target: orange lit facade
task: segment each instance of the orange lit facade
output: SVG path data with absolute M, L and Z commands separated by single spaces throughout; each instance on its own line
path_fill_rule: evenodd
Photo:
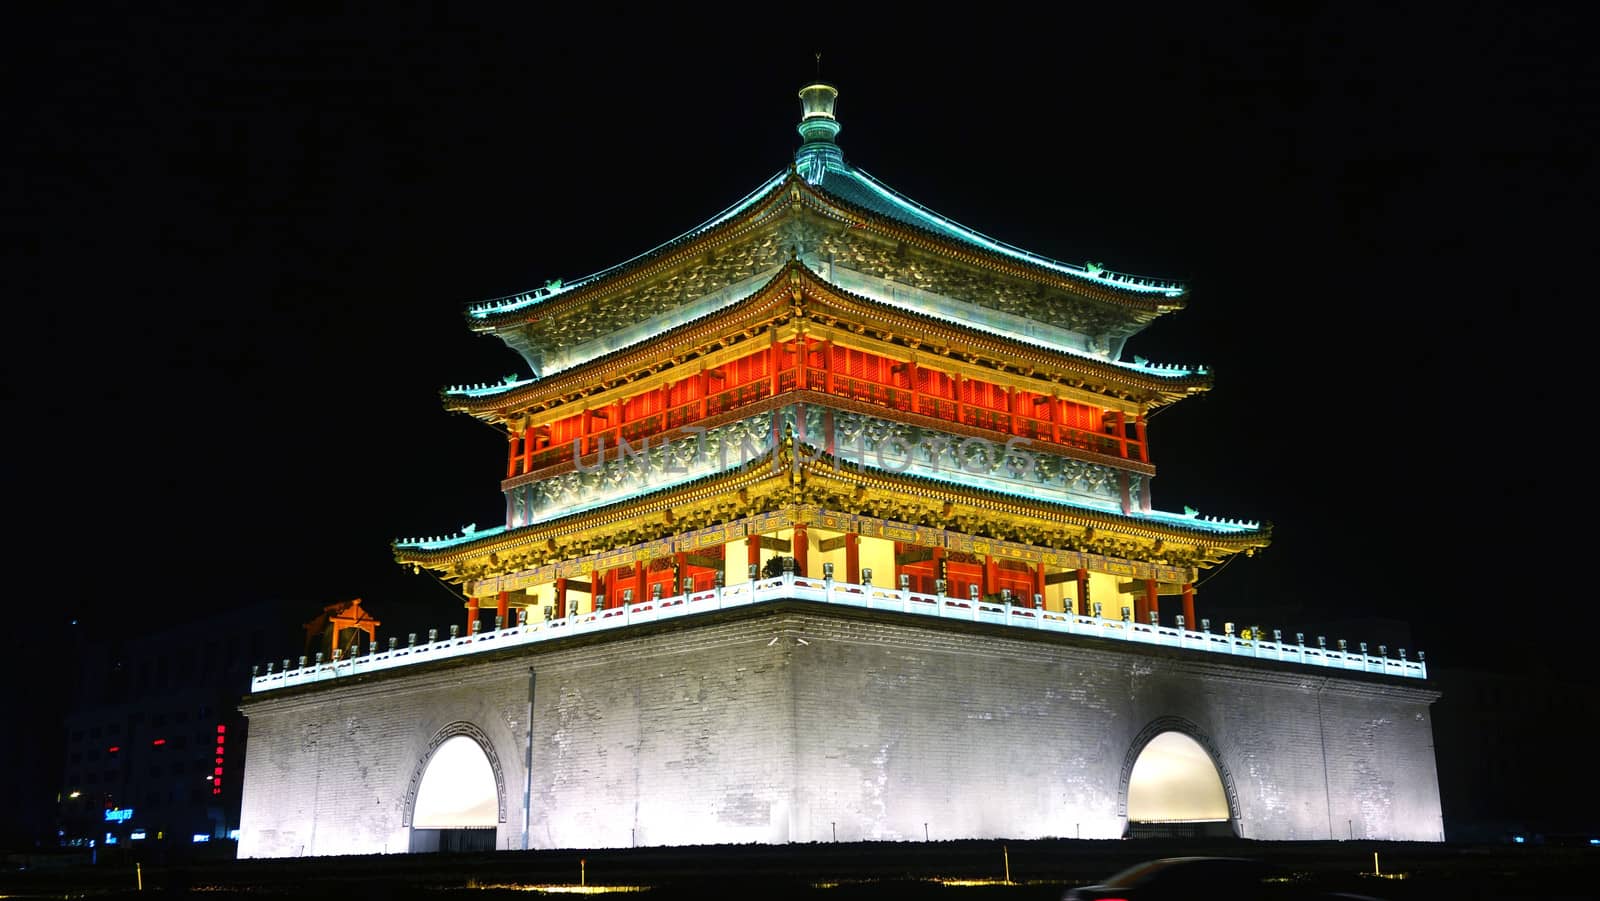
M 468 324 L 521 353 L 532 375 L 445 391 L 446 408 L 476 417 L 506 435 L 505 523 L 445 537 L 396 542 L 397 560 L 457 583 L 467 597 L 467 631 L 530 620 L 593 616 L 651 599 L 741 582 L 775 569 L 855 584 L 868 582 L 1061 613 L 1197 625 L 1194 585 L 1202 570 L 1266 545 L 1270 534 L 1260 525 L 1156 510 L 1150 492 L 1156 469 L 1146 427 L 1151 411 L 1209 388 L 1205 370 L 1121 360 L 1125 340 L 1187 300 L 1181 285 L 1049 260 L 976 234 L 915 204 L 844 161 L 837 144 L 836 91 L 821 84 L 802 89 L 802 145 L 793 164 L 724 213 L 654 251 L 594 276 L 470 307 Z

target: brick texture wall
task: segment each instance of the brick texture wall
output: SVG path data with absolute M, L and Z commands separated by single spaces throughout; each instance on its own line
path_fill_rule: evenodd
M 658 625 L 253 696 L 243 704 L 250 721 L 239 854 L 248 857 L 406 852 L 410 804 L 429 752 L 440 736 L 468 729 L 485 741 L 498 768 L 504 814 L 496 847 L 534 848 L 920 838 L 1121 836 L 1126 824 L 1126 780 L 1139 746 L 1162 730 L 1178 728 L 1207 746 L 1219 764 L 1240 835 L 1263 839 L 1364 838 L 1438 840 L 1440 809 L 1428 710 L 1436 694 L 1421 685 L 1213 655 L 794 604 L 773 604 Z M 530 742 L 529 670 L 535 672 Z

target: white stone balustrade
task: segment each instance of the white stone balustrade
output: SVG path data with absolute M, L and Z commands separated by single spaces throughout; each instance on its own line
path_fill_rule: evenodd
M 255 693 L 532 644 L 544 641 L 773 601 L 796 600 L 1116 640 L 1195 651 L 1410 678 L 1427 678 L 1425 661 L 1271 641 L 1247 640 L 1239 636 L 1153 625 L 895 589 L 787 575 L 635 603 L 617 608 L 410 645 L 340 660 L 323 662 L 253 676 L 250 690 Z

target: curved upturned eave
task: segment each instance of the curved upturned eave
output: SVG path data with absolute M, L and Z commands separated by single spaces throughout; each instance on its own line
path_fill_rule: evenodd
M 929 313 L 920 320 L 915 313 L 846 291 L 822 279 L 801 262 L 793 261 L 745 299 L 705 314 L 656 336 L 652 341 L 621 348 L 551 376 L 508 389 L 505 393 L 474 396 L 442 392 L 446 410 L 492 419 L 507 417 L 544 399 L 571 392 L 585 380 L 607 369 L 625 368 L 631 357 L 645 366 L 673 353 L 676 348 L 663 349 L 662 345 L 709 339 L 719 330 L 710 326 L 722 319 L 735 320 L 758 309 L 763 302 L 780 304 L 794 274 L 798 273 L 806 288 L 864 308 L 888 319 L 921 326 L 934 325 L 977 347 L 988 347 L 996 356 L 1072 371 L 1088 379 L 1166 398 L 1169 403 L 1195 392 L 1207 390 L 1212 383 L 1209 375 L 1193 374 L 1167 377 L 1130 369 L 1078 355 L 1022 343 L 1008 344 L 999 336 Z
M 896 240 L 906 241 L 926 250 L 1026 280 L 1047 282 L 1076 296 L 1156 317 L 1185 307 L 1188 289 L 1176 297 L 1156 298 L 1089 277 L 1073 276 L 912 225 L 847 201 L 805 181 L 793 170 L 762 199 L 710 228 L 702 225 L 626 262 L 577 280 L 585 284 L 540 302 L 501 313 L 477 316 L 470 309 L 488 301 L 472 303 L 464 314 L 474 332 L 492 333 L 552 315 L 571 305 L 617 291 L 624 290 L 765 222 L 770 214 L 782 211 L 799 194 L 811 197 L 814 211 L 867 228 Z
M 935 253 L 1025 280 L 1049 282 L 1064 291 L 1091 300 L 1146 314 L 1152 319 L 1186 307 L 1187 288 L 1181 288 L 1176 296 L 1162 295 L 1160 301 L 1150 294 L 1090 277 L 1061 272 L 1027 260 L 1005 254 L 885 215 L 828 192 L 826 188 L 799 179 L 800 186 L 818 203 L 835 207 L 834 216 L 842 221 L 851 221 L 840 214 L 869 221 L 862 224 L 887 237 L 907 242 Z M 884 189 L 899 196 L 885 185 Z M 863 172 L 858 177 L 869 178 Z
M 499 313 L 477 316 L 471 309 L 493 301 L 478 301 L 468 305 L 463 314 L 474 332 L 492 333 L 542 318 L 580 301 L 586 302 L 598 294 L 624 290 L 705 251 L 708 247 L 723 243 L 766 221 L 769 214 L 784 209 L 790 196 L 789 186 L 795 179 L 792 170 L 760 199 L 749 201 L 747 208 L 719 222 L 717 217 L 635 257 L 577 280 L 579 286 L 540 302 Z
M 913 493 L 921 497 L 983 507 L 996 512 L 1050 519 L 1081 528 L 1104 529 L 1112 533 L 1151 540 L 1168 540 L 1222 550 L 1237 551 L 1265 547 L 1270 541 L 1271 526 L 1227 533 L 1155 523 L 1137 516 L 1111 513 L 1064 503 L 1017 496 L 996 491 L 873 469 L 845 470 L 831 454 L 820 452 L 801 466 L 807 478 Z M 622 499 L 592 509 L 509 530 L 447 548 L 425 549 L 393 542 L 392 547 L 398 563 L 439 568 L 485 555 L 514 552 L 527 545 L 577 532 L 659 514 L 680 505 L 730 493 L 769 479 L 790 478 L 787 469 L 774 473 L 770 463 L 709 474 L 683 484 Z

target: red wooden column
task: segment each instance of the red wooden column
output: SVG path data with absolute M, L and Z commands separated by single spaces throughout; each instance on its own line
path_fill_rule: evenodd
M 634 567 L 635 596 L 634 599 L 636 603 L 641 602 L 648 598 L 649 594 L 646 576 L 646 571 L 644 563 L 636 560 Z
M 1198 630 L 1198 622 L 1195 616 L 1195 591 L 1193 583 L 1184 583 L 1182 587 L 1182 597 L 1183 613 L 1185 620 L 1185 627 L 1190 630 Z
M 859 537 L 857 533 L 851 532 L 845 534 L 845 558 L 846 574 L 845 581 L 854 584 L 860 584 Z
M 1039 604 L 1040 609 L 1045 609 L 1046 579 L 1045 564 L 1041 562 L 1036 566 L 1034 582 L 1034 593 L 1038 594 L 1040 599 Z M 1033 604 L 1033 599 L 1029 597 L 1028 604 L 1031 608 Z
M 1139 459 L 1143 462 L 1150 462 L 1150 455 L 1147 439 L 1145 417 L 1141 412 L 1137 417 L 1135 421 L 1135 426 L 1138 444 L 1139 444 Z
M 467 634 L 470 636 L 477 633 L 479 623 L 479 598 L 470 595 L 467 599 Z
M 1116 432 L 1116 436 L 1118 443 L 1119 455 L 1123 458 L 1128 458 L 1128 445 L 1126 431 L 1126 420 L 1125 415 L 1121 410 L 1115 412 Z
M 949 589 L 948 580 L 946 575 L 944 562 L 945 548 L 941 547 L 935 547 L 932 551 L 932 557 L 931 568 L 934 579 L 945 579 L 947 592 Z
M 797 577 L 808 577 L 808 537 L 807 526 L 803 524 L 797 524 L 793 531 L 792 547 Z
M 699 374 L 699 387 L 700 391 L 699 406 L 699 418 L 705 418 L 708 414 L 711 373 L 702 363 L 702 368 Z
M 526 473 L 532 471 L 532 458 L 537 440 L 534 429 L 530 427 L 524 431 L 523 440 L 523 459 L 522 472 Z
M 772 342 L 770 346 L 770 386 L 771 396 L 776 396 L 779 392 L 779 365 L 781 357 L 781 346 L 777 340 L 775 329 L 772 333 Z
M 590 583 L 591 607 L 593 612 L 597 612 L 601 609 L 599 605 L 599 595 L 603 593 L 607 594 L 608 600 L 614 594 L 606 592 L 601 580 L 601 575 L 599 569 L 592 569 L 590 573 Z
M 959 371 L 953 374 L 955 390 L 954 395 L 955 402 L 954 407 L 955 416 L 954 421 L 958 423 L 963 422 L 963 380 Z
M 1145 618 L 1147 622 L 1151 614 L 1159 615 L 1159 602 L 1158 583 L 1156 579 L 1152 578 L 1146 580 L 1145 589 Z
M 980 591 L 980 596 L 999 593 L 998 562 L 994 554 L 987 554 L 985 558 L 983 570 L 983 585 Z
M 1060 440 L 1061 399 L 1053 392 L 1047 407 L 1049 414 L 1052 442 L 1059 444 Z
M 517 474 L 517 464 L 520 456 L 519 439 L 518 434 L 514 431 L 510 433 L 508 443 L 509 447 L 506 477 L 509 479 Z
M 1089 616 L 1092 612 L 1089 594 L 1089 574 L 1087 569 L 1079 568 L 1076 572 L 1077 582 L 1078 612 L 1079 616 Z
M 692 590 L 692 577 L 688 575 L 687 554 L 681 551 L 674 554 L 674 580 L 677 584 L 676 593 L 686 594 Z
M 909 411 L 913 413 L 919 413 L 918 368 L 914 357 L 907 362 L 908 385 L 910 401 Z
M 557 578 L 554 583 L 554 613 L 556 617 L 563 618 L 571 613 L 567 608 L 567 580 L 563 578 Z
M 505 591 L 498 592 L 496 614 L 502 627 L 508 627 L 512 624 L 509 617 L 509 592 Z
M 748 534 L 746 538 L 747 550 L 747 558 L 746 562 L 747 566 L 753 566 L 758 567 L 756 571 L 759 578 L 760 552 L 760 536 L 756 534 Z

